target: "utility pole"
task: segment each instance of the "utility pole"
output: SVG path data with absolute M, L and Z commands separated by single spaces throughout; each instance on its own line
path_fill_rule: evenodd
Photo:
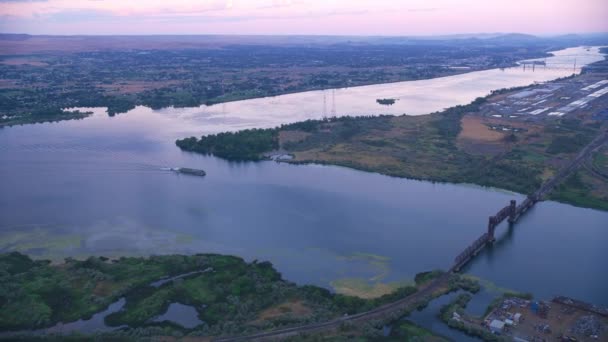
M 327 115 L 327 106 L 326 101 L 327 103 L 326 96 L 326 92 L 327 91 L 323 90 L 323 118 L 326 119 Z
M 335 89 L 332 89 L 332 107 L 331 112 L 332 116 L 336 117 L 336 113 L 335 96 Z

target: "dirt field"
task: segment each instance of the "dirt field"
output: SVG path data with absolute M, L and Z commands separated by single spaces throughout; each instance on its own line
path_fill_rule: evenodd
M 461 122 L 462 126 L 462 130 L 458 136 L 457 143 L 460 148 L 469 153 L 473 154 L 494 155 L 506 151 L 508 147 L 504 139 L 506 135 L 502 132 L 491 130 L 487 125 L 486 119 L 480 117 L 466 115 L 468 116 L 463 117 Z
M 156 89 L 160 89 L 166 87 L 179 85 L 181 83 L 178 81 L 148 81 L 150 82 L 142 81 L 124 81 L 119 83 L 113 84 L 100 84 L 96 87 L 103 89 L 106 93 L 111 94 L 135 94 L 140 93 L 144 91 Z
M 461 121 L 461 125 L 462 129 L 457 139 L 457 145 L 468 153 L 492 156 L 509 150 L 513 143 L 506 140 L 512 129 L 517 129 L 521 138 L 530 139 L 530 136 L 538 132 L 540 128 L 532 124 L 520 122 L 512 122 L 504 120 L 492 118 L 482 117 L 475 115 L 465 115 Z M 504 130 L 492 129 L 489 127 L 505 127 L 510 130 Z
M 365 280 L 357 279 L 339 279 L 331 282 L 332 287 L 338 292 L 336 293 L 368 299 L 377 298 L 395 291 L 399 287 L 399 283 L 385 283 L 379 282 L 371 284 L 367 283 Z
M 305 317 L 311 315 L 312 311 L 309 307 L 305 306 L 303 302 L 299 300 L 295 300 L 293 301 L 287 302 L 267 309 L 261 312 L 259 316 L 252 324 L 260 324 L 264 321 L 270 320 L 282 317 L 288 315 L 298 317 Z
M 459 140 L 464 139 L 464 140 L 468 139 L 483 142 L 499 142 L 504 139 L 505 134 L 499 131 L 491 130 L 486 124 L 488 121 L 480 117 L 470 116 L 465 116 L 461 122 L 462 126 L 462 130 L 459 135 Z
M 282 145 L 286 143 L 295 142 L 299 142 L 304 140 L 312 134 L 306 132 L 300 131 L 281 131 L 279 134 L 279 143 Z

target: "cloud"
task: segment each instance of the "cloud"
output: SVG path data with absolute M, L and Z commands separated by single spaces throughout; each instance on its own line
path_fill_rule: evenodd
M 440 10 L 437 8 L 413 8 L 406 11 L 411 12 L 434 12 Z
M 116 17 L 111 12 L 107 11 L 87 9 L 71 9 L 58 12 L 47 15 L 45 19 L 51 22 L 65 23 L 84 22 L 98 20 L 109 20 Z
M 459 0 L 457 4 L 452 0 L 219 0 L 0 0 L 0 31 L 39 33 L 128 33 L 132 32 L 149 33 L 169 32 L 190 34 L 201 33 L 241 33 L 283 34 L 287 32 L 302 34 L 421 34 L 493 31 L 559 32 L 572 31 L 587 32 L 608 30 L 605 19 L 600 13 L 606 13 L 608 4 L 607 0 L 561 0 L 552 5 L 550 15 L 546 12 L 546 0 L 527 0 L 526 11 L 522 12 L 514 0 L 483 1 L 479 0 Z

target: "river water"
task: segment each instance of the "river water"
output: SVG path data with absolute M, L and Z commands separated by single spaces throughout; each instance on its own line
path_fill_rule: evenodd
M 454 256 L 484 231 L 487 217 L 513 199 L 522 200 L 523 195 L 469 185 L 438 184 L 395 178 L 333 166 L 296 166 L 271 162 L 235 163 L 211 157 L 182 152 L 174 144 L 175 138 L 249 127 L 266 127 L 331 114 L 335 97 L 335 115 L 395 113 L 423 114 L 469 101 L 494 89 L 523 85 L 569 75 L 573 69 L 563 67 L 576 57 L 578 66 L 602 59 L 596 49 L 566 49 L 547 59 L 548 68 L 492 70 L 429 80 L 287 95 L 198 108 L 153 110 L 141 106 L 128 113 L 110 117 L 98 108 L 91 117 L 81 120 L 0 128 L 0 251 L 20 250 L 42 258 L 84 257 L 92 254 L 110 256 L 218 252 L 272 261 L 288 280 L 329 287 L 336 282 L 354 278 L 383 283 L 411 280 L 416 272 L 449 267 Z M 559 293 L 608 306 L 608 274 L 603 265 L 608 256 L 608 213 L 551 202 L 540 203 L 511 230 L 499 227 L 503 235 L 492 249 L 486 250 L 465 271 L 510 289 L 533 292 L 542 299 Z M 167 167 L 193 167 L 208 171 L 204 179 L 162 170 Z M 387 97 L 399 98 L 395 106 L 379 106 L 374 100 Z M 328 111 L 323 111 L 323 97 Z

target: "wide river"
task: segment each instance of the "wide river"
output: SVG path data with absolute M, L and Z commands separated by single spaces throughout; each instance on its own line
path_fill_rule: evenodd
M 272 261 L 287 279 L 329 287 L 351 278 L 380 283 L 411 280 L 416 272 L 449 267 L 455 255 L 484 231 L 487 217 L 513 198 L 521 200 L 523 195 L 469 185 L 438 184 L 395 178 L 331 166 L 296 166 L 271 162 L 234 163 L 211 157 L 181 152 L 174 144 L 175 138 L 249 127 L 266 127 L 326 115 L 400 113 L 423 114 L 470 101 L 495 89 L 546 81 L 571 74 L 575 57 L 579 67 L 603 58 L 595 48 L 562 50 L 547 60 L 547 67 L 490 70 L 434 79 L 285 95 L 198 108 L 153 110 L 141 106 L 128 113 L 109 118 L 101 108 L 84 120 L 28 125 L 0 129 L 0 251 L 20 250 L 38 257 L 57 259 L 69 256 L 105 255 L 109 256 L 219 252 Z M 536 206 L 511 230 L 500 227 L 501 236 L 494 247 L 483 252 L 466 271 L 505 288 L 532 292 L 542 298 L 560 293 L 608 306 L 606 261 L 608 257 L 608 213 L 545 201 Z M 177 166 L 202 168 L 209 174 L 203 178 L 175 174 L 162 168 Z M 376 104 L 376 98 L 397 97 L 396 105 L 389 107 Z

